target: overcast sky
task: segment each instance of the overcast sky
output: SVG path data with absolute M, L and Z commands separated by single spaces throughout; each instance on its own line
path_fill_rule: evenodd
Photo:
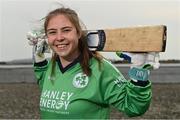
M 54 9 L 58 7 L 57 1 L 62 4 L 66 7 L 69 7 L 77 11 L 77 13 L 88 29 L 118 28 L 123 27 L 130 27 L 142 25 L 157 25 L 162 24 L 167 25 L 168 29 L 167 48 L 165 53 L 161 53 L 161 59 L 180 59 L 180 0 L 0 0 L 0 61 L 5 61 L 17 59 L 31 58 L 31 47 L 28 46 L 26 38 L 26 34 L 29 30 L 35 26 L 34 24 L 36 20 L 43 18 L 49 11 Z M 106 57 L 116 58 L 113 54 L 106 53 Z

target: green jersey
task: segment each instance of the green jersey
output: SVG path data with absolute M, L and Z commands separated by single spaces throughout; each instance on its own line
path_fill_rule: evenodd
M 108 61 L 103 59 L 100 65 L 96 59 L 92 57 L 89 64 L 92 71 L 92 74 L 89 76 L 83 73 L 79 61 L 75 60 L 72 64 L 68 65 L 66 69 L 63 69 L 61 66 L 60 60 L 56 60 L 55 73 L 54 77 L 50 77 L 51 70 L 52 64 L 50 60 L 47 64 L 40 64 L 34 66 L 35 74 L 39 84 L 41 90 L 40 105 L 40 115 L 42 119 L 46 118 L 53 119 L 73 118 L 80 119 L 106 119 L 110 117 L 110 106 L 113 106 L 123 112 L 130 116 L 135 116 L 143 114 L 147 110 L 149 106 L 152 95 L 151 90 L 151 83 L 150 83 L 144 87 L 140 86 L 137 86 L 130 82 L 130 80 L 126 80 L 120 72 Z

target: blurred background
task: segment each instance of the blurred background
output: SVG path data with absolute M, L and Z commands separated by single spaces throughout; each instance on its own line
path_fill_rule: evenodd
M 180 22 L 180 0 L 97 0 L 85 0 L 87 1 L 79 0 L 0 0 L 0 48 L 0 61 L 9 61 L 17 59 L 22 59 L 31 58 L 31 47 L 29 47 L 27 43 L 26 36 L 27 32 L 36 27 L 42 24 L 40 21 L 48 12 L 62 5 L 74 9 L 79 15 L 82 21 L 86 26 L 89 30 L 117 28 L 152 25 L 166 25 L 168 29 L 167 32 L 167 43 L 166 52 L 161 54 L 161 59 L 165 60 L 172 59 L 180 59 Z M 113 53 L 104 53 L 107 57 L 113 59 L 118 59 Z
M 33 73 L 31 56 L 32 57 L 31 47 L 27 44 L 26 33 L 31 30 L 42 25 L 39 21 L 42 18 L 50 11 L 62 5 L 74 9 L 79 15 L 79 16 L 88 29 L 93 30 L 99 29 L 116 28 L 131 27 L 149 25 L 167 25 L 167 43 L 165 52 L 160 53 L 161 66 L 159 70 L 152 71 L 151 78 L 153 85 L 153 99 L 149 111 L 144 115 L 137 118 L 146 119 L 176 119 L 180 118 L 180 44 L 180 0 L 97 0 L 46 0 L 0 0 L 0 119 L 12 118 L 20 118 L 24 119 L 29 118 L 34 119 L 39 118 L 39 108 L 38 104 L 39 98 L 39 90 Z M 114 53 L 104 52 L 103 55 L 114 63 L 123 74 L 128 78 L 127 73 L 130 64 L 116 61 L 122 61 Z M 111 118 L 128 118 L 113 108 Z M 49 57 L 52 55 L 48 54 L 45 56 Z

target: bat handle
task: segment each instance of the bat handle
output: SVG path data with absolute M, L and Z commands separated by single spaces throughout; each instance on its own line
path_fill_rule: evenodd
M 88 47 L 91 49 L 89 50 L 99 51 L 103 50 L 104 47 L 106 42 L 106 38 L 104 30 L 97 30 L 93 31 L 89 31 L 87 35 Z

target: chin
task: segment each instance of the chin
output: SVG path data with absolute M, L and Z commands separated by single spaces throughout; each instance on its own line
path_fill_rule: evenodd
M 69 56 L 68 55 L 67 51 L 65 52 L 56 52 L 58 56 L 63 57 Z

